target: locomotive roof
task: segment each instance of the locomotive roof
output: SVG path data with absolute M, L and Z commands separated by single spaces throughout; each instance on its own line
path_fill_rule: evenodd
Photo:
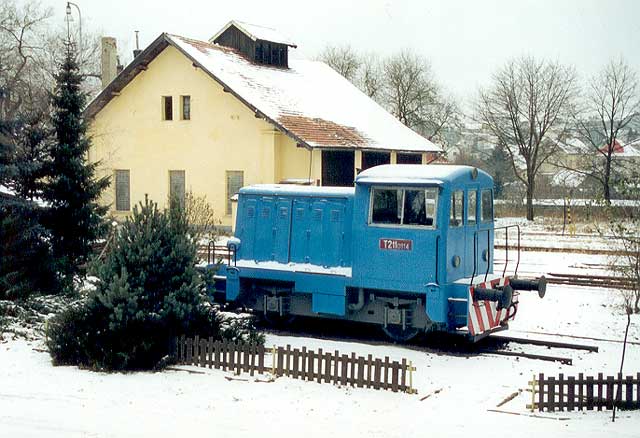
M 356 177 L 356 183 L 365 184 L 374 184 L 379 183 L 388 184 L 392 183 L 399 184 L 425 184 L 442 185 L 461 180 L 471 180 L 473 166 L 432 164 L 427 165 L 413 164 L 390 164 L 373 167 L 362 172 Z M 478 172 L 478 176 L 474 181 L 484 182 L 491 185 L 491 177 L 485 172 L 476 168 Z
M 249 194 L 262 195 L 266 194 L 271 195 L 308 196 L 348 197 L 354 195 L 354 188 L 350 187 L 304 186 L 292 184 L 258 184 L 241 188 L 240 194 Z

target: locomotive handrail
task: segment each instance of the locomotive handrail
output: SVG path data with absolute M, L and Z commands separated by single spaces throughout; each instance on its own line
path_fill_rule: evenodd
M 478 230 L 474 231 L 474 239 L 473 237 L 474 249 L 473 253 L 474 255 L 473 272 L 471 277 L 470 286 L 473 286 L 474 280 L 477 273 L 477 245 L 479 233 L 487 233 L 487 267 L 484 278 L 485 283 L 491 266 L 491 250 L 490 231 L 505 230 L 505 264 L 502 275 L 504 277 L 506 273 L 509 261 L 508 256 L 508 241 L 509 229 L 513 228 L 517 228 L 517 239 L 518 243 L 517 248 L 517 260 L 515 269 L 513 275 L 516 277 L 520 262 L 521 240 L 521 235 L 520 226 L 517 224 L 513 224 L 500 227 L 487 228 L 486 230 Z
M 436 237 L 435 246 L 435 283 L 439 285 L 439 274 L 438 276 L 439 268 L 439 245 L 440 237 L 439 233 Z
M 495 228 L 494 227 L 494 231 L 505 229 L 505 265 L 503 271 L 503 276 L 505 275 L 509 261 L 508 254 L 509 248 L 508 239 L 509 233 L 509 229 L 513 228 L 517 229 L 517 260 L 515 269 L 513 275 L 516 277 L 520 262 L 521 242 L 521 230 L 519 224 L 512 224 L 501 227 Z
M 473 240 L 474 244 L 474 249 L 473 253 L 474 255 L 473 272 L 471 277 L 470 286 L 473 286 L 474 281 L 477 270 L 477 247 L 478 235 L 481 231 L 482 233 L 487 232 L 487 268 L 485 272 L 484 281 L 485 283 L 487 278 L 490 267 L 490 255 L 491 257 L 490 248 L 490 233 L 494 228 L 488 228 L 485 230 L 474 230 L 474 236 Z
M 491 244 L 490 233 L 490 229 L 486 229 L 487 235 L 487 261 L 486 259 L 487 264 L 487 268 L 485 272 L 484 281 L 486 284 L 487 277 L 490 269 L 491 263 L 491 247 L 490 242 Z
M 226 260 L 228 265 L 231 266 L 231 262 L 233 261 L 233 266 L 237 266 L 237 252 L 234 246 L 233 248 L 226 246 L 220 245 L 216 245 L 214 240 L 210 240 L 207 245 L 207 261 L 209 265 L 215 263 L 216 250 L 222 251 L 226 251 Z
M 214 240 L 210 240 L 208 243 L 207 248 L 207 262 L 209 265 L 212 264 L 212 253 L 215 259 L 215 242 Z
M 473 261 L 474 259 L 473 266 L 473 272 L 472 274 L 470 283 L 470 287 L 473 286 L 474 276 L 475 278 L 477 267 L 477 262 L 476 258 L 477 250 L 477 231 L 478 230 L 474 231 L 473 241 L 474 247 L 473 252 L 474 256 Z

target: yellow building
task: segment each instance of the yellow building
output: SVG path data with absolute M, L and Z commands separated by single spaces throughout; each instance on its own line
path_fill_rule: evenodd
M 409 162 L 426 162 L 428 154 L 438 154 L 440 148 L 403 125 L 349 82 L 325 64 L 315 61 L 290 59 L 289 50 L 297 46 L 271 29 L 232 21 L 207 43 L 163 33 L 133 60 L 86 108 L 93 143 L 89 159 L 100 162 L 100 170 L 114 178 L 103 199 L 116 217 L 125 217 L 146 194 L 164 207 L 169 196 L 184 197 L 185 191 L 207 196 L 225 226 L 231 225 L 231 197 L 244 185 L 281 182 L 329 185 L 351 185 L 357 171 L 380 163 Z

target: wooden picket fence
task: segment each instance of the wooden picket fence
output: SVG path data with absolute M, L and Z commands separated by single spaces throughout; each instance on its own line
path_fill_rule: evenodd
M 552 376 L 546 377 L 541 373 L 538 377 L 529 382 L 532 394 L 532 403 L 526 406 L 530 409 L 541 411 L 546 410 L 550 412 L 557 410 L 594 410 L 613 409 L 614 405 L 621 409 L 640 409 L 640 372 L 635 377 L 629 376 L 624 377 L 619 373 L 617 377 L 611 376 L 604 377 L 600 372 L 597 377 L 589 376 L 585 377 L 581 372 L 578 377 L 572 376 L 565 377 L 561 372 L 557 378 Z
M 175 354 L 178 363 L 232 371 L 239 375 L 242 371 L 252 376 L 256 373 L 262 374 L 268 372 L 277 377 L 284 376 L 303 380 L 354 386 L 388 390 L 396 392 L 418 393 L 413 387 L 413 374 L 415 368 L 410 360 L 390 361 L 388 356 L 383 359 L 359 356 L 342 354 L 338 351 L 326 352 L 319 348 L 317 352 L 304 347 L 292 349 L 290 345 L 283 347 L 266 348 L 262 345 L 216 341 L 211 338 L 188 338 L 184 337 L 176 339 Z

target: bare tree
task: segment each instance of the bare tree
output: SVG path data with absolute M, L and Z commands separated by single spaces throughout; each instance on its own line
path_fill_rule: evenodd
M 460 128 L 460 110 L 456 101 L 452 96 L 447 96 L 433 76 L 430 65 L 427 59 L 409 51 L 403 51 L 386 59 L 383 66 L 384 70 L 382 96 L 382 104 L 403 123 L 429 139 L 438 143 L 446 149 L 448 142 L 446 134 L 448 130 Z
M 361 60 L 359 56 L 349 45 L 343 46 L 327 46 L 317 58 L 327 64 L 351 82 L 355 81 L 361 64 Z
M 83 79 L 83 90 L 91 97 L 101 90 L 101 37 L 98 33 L 83 28 L 82 43 L 72 38 L 76 49 L 78 66 L 81 75 Z M 39 66 L 52 81 L 59 67 L 58 60 L 63 59 L 66 52 L 67 34 L 66 26 L 61 27 L 48 28 L 46 34 L 43 35 L 44 44 L 47 49 L 43 55 L 36 60 Z
M 421 125 L 418 127 L 418 131 L 431 140 L 443 146 L 445 152 L 449 144 L 449 140 L 446 135 L 447 131 L 452 129 L 461 130 L 461 122 L 460 117 L 462 113 L 457 102 L 452 96 L 444 95 L 437 85 L 436 92 L 433 103 L 426 106 Z
M 453 97 L 446 95 L 433 76 L 430 65 L 427 59 L 406 49 L 381 61 L 374 53 L 360 55 L 348 46 L 340 48 L 327 47 L 318 58 L 327 63 L 357 86 L 365 93 L 384 107 L 404 124 L 426 137 L 446 147 L 448 141 L 445 131 L 458 128 L 460 111 L 457 103 Z
M 526 186 L 527 220 L 534 220 L 533 202 L 536 185 L 536 178 L 541 167 L 557 150 L 557 140 L 567 133 L 569 126 L 569 117 L 575 94 L 575 73 L 573 69 L 554 62 L 537 60 L 531 57 L 522 57 L 510 61 L 501 69 L 494 74 L 491 86 L 480 91 L 476 109 L 478 117 L 497 138 L 499 143 L 507 150 L 515 175 Z
M 185 197 L 184 210 L 190 234 L 193 240 L 199 244 L 202 240 L 215 241 L 218 234 L 217 226 L 220 225 L 220 220 L 216 216 L 213 208 L 206 198 L 206 196 L 198 196 L 191 192 L 186 192 Z
M 381 62 L 375 54 L 373 53 L 363 56 L 357 81 L 359 88 L 371 98 L 377 101 L 381 100 L 382 89 L 384 84 L 384 80 Z
M 42 40 L 42 35 L 46 22 L 52 15 L 52 9 L 43 9 L 36 1 L 29 1 L 19 6 L 13 1 L 5 1 L 0 4 L 0 118 L 7 120 L 14 120 L 22 107 L 29 108 L 46 106 L 48 88 L 36 61 L 46 50 Z
M 583 99 L 583 109 L 576 117 L 576 123 L 580 135 L 594 152 L 592 162 L 585 168 L 571 170 L 592 177 L 601 184 L 603 197 L 606 203 L 610 205 L 612 178 L 617 170 L 623 170 L 624 162 L 618 159 L 615 152 L 616 143 L 625 129 L 635 120 L 640 120 L 640 87 L 638 74 L 621 58 L 609 62 L 601 71 L 589 81 Z
M 409 51 L 403 51 L 386 59 L 383 66 L 384 74 L 384 80 L 383 99 L 388 110 L 404 124 L 410 127 L 419 126 L 424 120 L 424 116 L 427 107 L 435 102 L 436 88 L 433 78 L 430 65 L 427 60 Z
M 41 7 L 39 2 L 32 0 L 18 3 L 9 0 L 0 3 L 0 116 L 8 120 L 15 120 L 20 113 L 27 112 L 26 118 L 32 118 L 34 113 L 42 113 L 48 111 L 49 101 L 49 93 L 53 88 L 55 74 L 59 69 L 58 60 L 64 58 L 68 36 L 67 26 L 54 27 L 51 22 L 52 9 Z M 85 29 L 81 46 L 82 50 L 77 52 L 77 61 L 84 79 L 83 86 L 85 91 L 92 94 L 100 88 L 100 39 L 98 35 Z M 77 37 L 74 32 L 70 32 L 72 39 Z M 78 48 L 79 42 L 73 41 Z

